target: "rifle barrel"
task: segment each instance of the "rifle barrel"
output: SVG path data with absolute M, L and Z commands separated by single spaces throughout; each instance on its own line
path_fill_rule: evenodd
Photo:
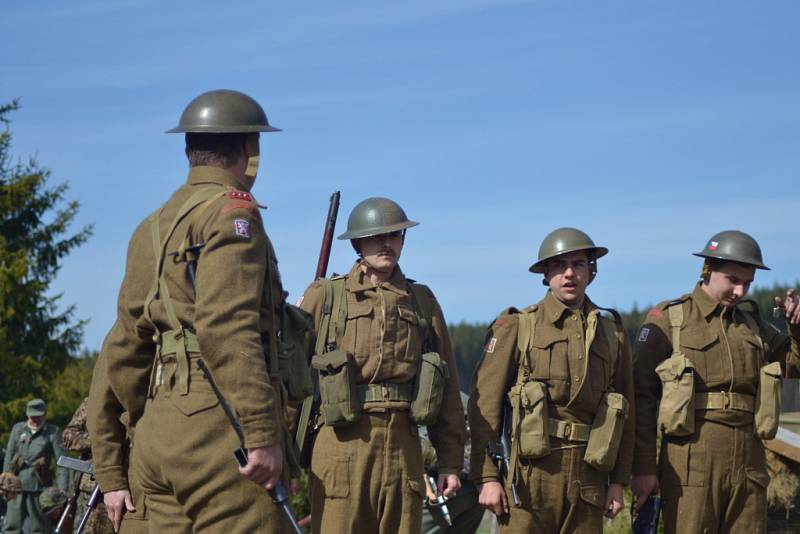
M 330 256 L 330 252 L 337 218 L 340 200 L 340 191 L 336 191 L 331 195 L 328 214 L 326 218 L 326 222 L 318 262 L 315 273 L 315 279 L 326 276 Z

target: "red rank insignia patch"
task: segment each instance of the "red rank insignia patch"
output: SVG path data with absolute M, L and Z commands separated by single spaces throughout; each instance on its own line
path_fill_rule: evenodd
M 250 202 L 254 199 L 252 197 L 249 193 L 241 191 L 229 191 L 228 194 L 229 198 L 233 200 L 242 200 Z
M 653 308 L 648 312 L 647 316 L 649 317 L 653 317 L 657 319 L 663 319 L 663 315 L 661 311 L 657 308 Z

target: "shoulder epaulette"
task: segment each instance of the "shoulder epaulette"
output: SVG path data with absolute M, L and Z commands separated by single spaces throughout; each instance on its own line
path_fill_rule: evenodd
M 331 280 L 338 279 L 342 279 L 346 278 L 346 275 L 341 275 L 334 273 L 333 273 L 331 277 L 328 278 Z

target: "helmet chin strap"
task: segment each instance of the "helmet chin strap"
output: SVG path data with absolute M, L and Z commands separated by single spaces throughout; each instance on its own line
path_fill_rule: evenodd
M 247 136 L 246 145 L 246 151 L 248 155 L 247 167 L 245 171 L 245 176 L 252 180 L 254 180 L 257 174 L 260 161 L 260 151 L 259 138 L 258 134 L 252 134 Z

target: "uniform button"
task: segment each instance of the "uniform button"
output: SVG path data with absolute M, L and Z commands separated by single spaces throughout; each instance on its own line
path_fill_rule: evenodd
M 579 354 L 578 357 L 579 360 L 582 360 L 583 358 L 582 354 Z
M 158 343 L 158 334 L 154 334 L 152 338 L 152 339 L 154 343 Z
M 577 320 L 577 316 L 573 315 L 572 314 L 571 318 L 574 322 L 575 321 Z
M 576 382 L 580 382 L 580 377 L 576 377 L 575 380 Z

